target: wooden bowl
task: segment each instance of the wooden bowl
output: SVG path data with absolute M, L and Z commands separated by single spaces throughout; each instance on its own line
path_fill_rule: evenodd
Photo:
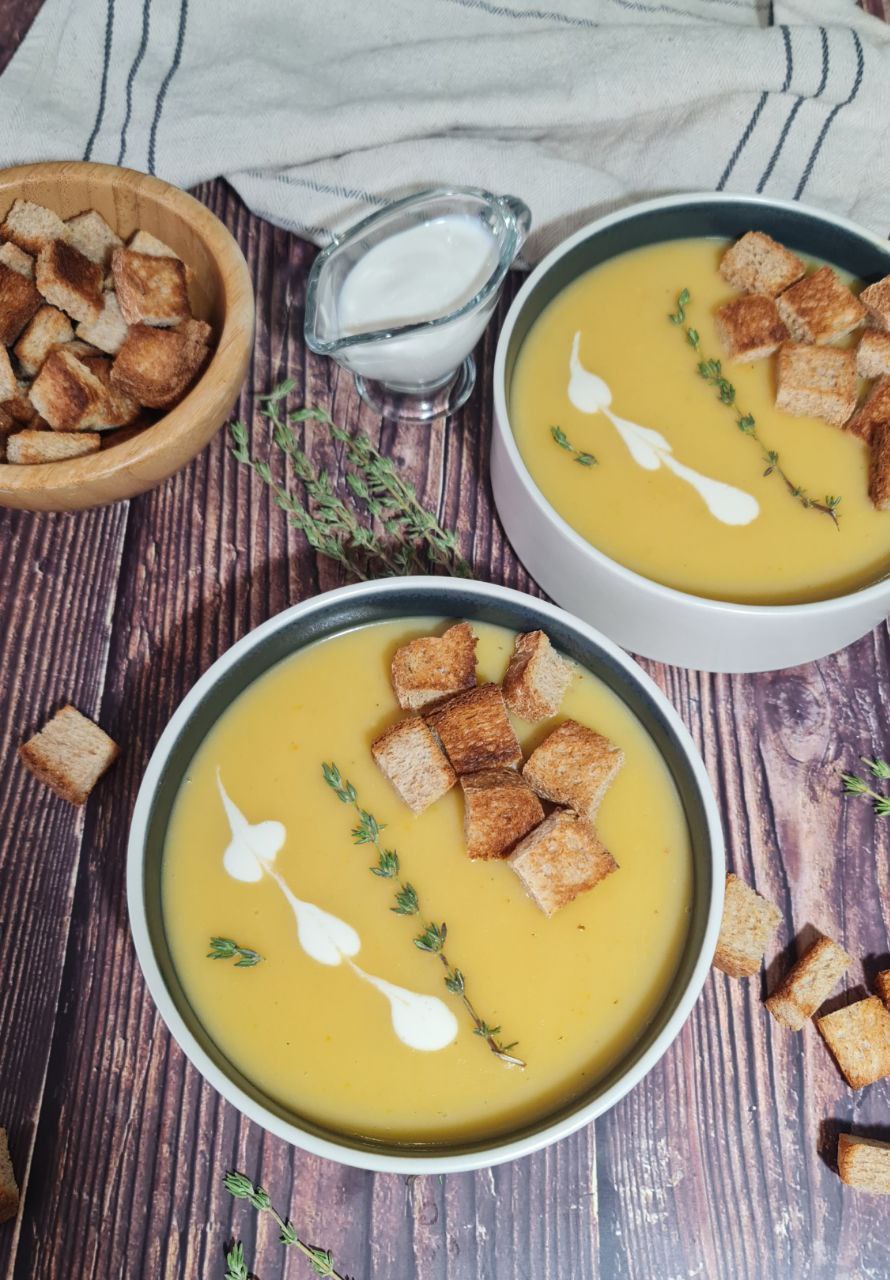
M 200 377 L 180 402 L 155 423 L 92 454 L 73 460 L 35 465 L 0 465 L 0 506 L 41 511 L 76 510 L 123 500 L 153 487 L 188 463 L 209 441 L 228 416 L 244 379 L 253 341 L 254 297 L 247 265 L 239 247 L 223 224 L 202 204 L 178 188 L 145 174 L 104 164 L 77 162 L 50 162 L 0 170 L 0 221 L 17 197 L 46 205 L 64 218 L 95 208 L 124 240 L 142 228 L 171 246 L 191 270 L 189 290 L 194 314 L 214 326 L 214 354 Z

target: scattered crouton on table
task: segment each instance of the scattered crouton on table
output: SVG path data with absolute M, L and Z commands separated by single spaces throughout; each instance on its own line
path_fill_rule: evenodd
M 801 1030 L 832 991 L 853 960 L 840 946 L 827 937 L 820 937 L 806 953 L 799 959 L 765 1003 L 769 1011 L 777 1021 L 795 1031 Z
M 890 1012 L 877 996 L 869 996 L 817 1019 L 817 1025 L 848 1084 L 855 1089 L 860 1089 L 890 1075 Z
M 66 705 L 59 710 L 41 730 L 19 748 L 18 755 L 31 772 L 64 799 L 77 806 L 82 805 L 103 773 L 109 768 L 119 753 L 118 745 L 100 728 L 71 705 Z
M 838 1141 L 838 1172 L 842 1180 L 852 1187 L 875 1194 L 890 1195 L 890 1142 L 867 1138 L 841 1132 Z
M 749 977 L 760 971 L 766 947 L 781 921 L 781 913 L 774 904 L 762 896 L 731 872 L 726 878 L 723 915 L 713 965 L 731 977 Z
M 877 973 L 875 980 L 875 991 L 884 1004 L 890 1008 L 890 968 Z

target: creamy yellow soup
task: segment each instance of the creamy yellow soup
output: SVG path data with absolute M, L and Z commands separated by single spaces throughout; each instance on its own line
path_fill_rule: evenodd
M 626 763 L 599 811 L 598 831 L 621 868 L 549 920 L 539 913 L 504 862 L 471 862 L 465 854 L 460 790 L 454 790 L 420 816 L 410 814 L 370 757 L 369 743 L 399 715 L 387 675 L 393 651 L 404 640 L 444 628 L 434 620 L 413 620 L 365 627 L 307 648 L 276 666 L 243 693 L 214 726 L 189 766 L 172 814 L 163 861 L 163 912 L 174 963 L 197 1017 L 226 1056 L 256 1085 L 294 1112 L 341 1132 L 393 1140 L 440 1141 L 495 1136 L 586 1090 L 629 1050 L 659 1006 L 676 970 L 689 926 L 692 854 L 682 805 L 666 766 L 647 733 L 621 700 L 590 674 L 578 669 L 560 712 L 597 729 L 624 748 Z M 293 894 L 350 924 L 362 941 L 354 960 L 365 971 L 413 992 L 441 998 L 457 1018 L 457 1038 L 434 1053 L 406 1047 L 394 1032 L 387 1001 L 348 965 L 326 966 L 310 958 L 299 944 L 293 911 L 279 885 L 267 874 L 256 884 L 237 881 L 224 870 L 223 855 L 232 836 L 217 788 L 217 770 L 229 796 L 251 824 L 277 820 L 287 833 L 273 866 Z M 339 800 L 322 778 L 321 763 L 334 761 L 355 787 L 360 804 L 385 825 L 384 846 L 398 851 L 402 877 L 418 892 L 423 920 L 447 924 L 446 955 L 462 972 L 477 1011 L 526 1062 L 525 1069 L 507 1067 L 492 1054 L 455 996 L 447 992 L 439 959 L 413 946 L 421 918 L 392 913 L 394 882 L 369 874 L 376 854 L 350 837 L 357 815 Z M 477 623 L 479 679 L 500 680 L 512 650 L 512 633 Z M 263 957 L 254 967 L 236 968 L 233 960 L 207 958 L 211 936 L 225 937 Z M 549 726 L 514 723 L 525 747 L 540 739 Z
M 716 308 L 735 296 L 716 271 L 725 242 L 692 238 L 630 251 L 586 273 L 562 292 L 538 318 L 519 352 L 510 390 L 510 411 L 517 444 L 533 479 L 551 504 L 580 535 L 613 559 L 648 578 L 696 595 L 745 603 L 796 603 L 833 597 L 878 579 L 890 566 L 890 515 L 875 510 L 867 495 L 868 447 L 857 438 L 818 419 L 792 417 L 775 408 L 775 358 L 745 364 L 728 360 L 720 346 L 713 317 Z M 570 355 L 577 332 L 581 366 L 605 380 L 612 394 L 611 410 L 618 416 L 662 433 L 680 463 L 754 497 L 760 512 L 750 523 L 732 526 L 713 517 L 698 492 L 665 465 L 649 471 L 636 463 L 616 428 L 602 412 L 583 413 L 569 400 Z M 667 320 L 683 287 L 691 292 L 686 321 L 698 331 L 704 356 L 720 360 L 745 412 L 755 416 L 757 430 L 792 482 L 817 500 L 840 495 L 838 528 L 828 515 L 802 506 L 775 472 L 768 477 L 760 446 L 736 427 L 734 414 L 697 373 L 697 357 L 680 328 Z M 577 450 L 595 455 L 598 465 L 585 467 L 551 438 L 554 425 Z

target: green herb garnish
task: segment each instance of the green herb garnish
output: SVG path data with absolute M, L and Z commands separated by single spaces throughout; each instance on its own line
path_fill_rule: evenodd
M 685 330 L 687 341 L 699 358 L 697 369 L 699 375 L 711 386 L 715 388 L 720 403 L 732 409 L 735 414 L 737 428 L 758 444 L 765 466 L 764 477 L 777 474 L 784 483 L 789 494 L 805 508 L 827 514 L 839 530 L 839 506 L 842 499 L 838 496 L 826 495 L 823 502 L 811 498 L 803 487 L 794 483 L 781 467 L 778 452 L 768 448 L 759 436 L 754 415 L 742 411 L 737 403 L 735 386 L 724 377 L 720 360 L 705 358 L 701 349 L 700 336 L 695 328 L 686 325 Z M 676 301 L 676 310 L 667 317 L 674 326 L 685 326 L 687 308 L 691 300 L 690 291 L 684 288 L 679 294 Z
M 335 1269 L 331 1252 L 308 1244 L 299 1238 L 291 1222 L 276 1211 L 267 1192 L 255 1185 L 242 1173 L 230 1170 L 224 1177 L 224 1187 L 235 1199 L 246 1199 L 259 1212 L 268 1212 L 280 1228 L 280 1241 L 282 1245 L 294 1247 L 306 1257 L 315 1274 L 328 1280 L 349 1280 Z M 226 1253 L 228 1271 L 225 1280 L 247 1280 L 249 1273 L 244 1261 L 241 1243 L 235 1243 Z
M 881 817 L 890 815 L 890 795 L 874 790 L 866 779 L 853 774 L 842 774 L 845 795 L 862 795 L 868 797 L 872 803 L 873 810 L 877 816 Z M 885 780 L 890 778 L 890 765 L 884 760 L 861 757 L 862 763 L 865 764 L 872 778 Z
M 282 451 L 306 498 L 288 491 L 274 480 L 269 462 L 251 456 L 246 425 L 241 420 L 230 423 L 233 457 L 250 468 L 269 487 L 275 504 L 285 513 L 290 524 L 302 531 L 313 550 L 342 565 L 349 575 L 363 580 L 383 574 L 394 576 L 427 572 L 434 566 L 458 577 L 472 577 L 471 569 L 460 553 L 456 534 L 441 527 L 436 516 L 424 508 L 411 485 L 400 478 L 393 463 L 378 452 L 365 432 L 349 433 L 337 426 L 324 408 L 283 409 L 283 402 L 296 383 L 290 378 L 259 400 L 259 414 L 270 422 L 273 443 Z M 316 469 L 298 443 L 294 428 L 307 421 L 322 423 L 344 448 L 347 462 L 354 468 L 344 476 L 349 502 L 339 496 L 328 473 Z
M 253 967 L 264 958 L 254 950 L 240 946 L 230 939 L 219 937 L 211 937 L 210 942 L 210 950 L 207 954 L 207 958 L 227 960 L 239 956 L 234 967 L 239 968 Z
M 508 1052 L 519 1042 L 503 1044 L 495 1037 L 502 1031 L 500 1027 L 491 1028 L 477 1013 L 466 992 L 466 980 L 461 970 L 453 967 L 444 950 L 448 926 L 427 921 L 413 940 L 417 948 L 438 957 L 446 971 L 445 984 L 448 991 L 459 998 L 474 1024 L 474 1033 L 484 1038 L 492 1052 L 507 1065 L 524 1068 L 526 1063 Z M 396 851 L 384 847 L 380 837 L 385 826 L 359 804 L 355 787 L 342 776 L 336 764 L 322 764 L 323 778 L 341 802 L 354 808 L 359 819 L 351 834 L 356 845 L 371 845 L 377 853 L 377 863 L 369 867 L 371 873 L 381 878 L 397 880 L 401 866 Z M 420 915 L 421 909 L 418 894 L 411 884 L 399 880 L 392 912 L 399 915 Z
M 551 426 L 550 431 L 552 438 L 559 447 L 573 455 L 576 463 L 589 468 L 598 464 L 598 460 L 593 454 L 581 451 L 574 446 L 559 426 Z

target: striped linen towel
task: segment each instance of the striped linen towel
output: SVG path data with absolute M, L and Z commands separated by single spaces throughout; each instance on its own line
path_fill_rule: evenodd
M 48 0 L 0 81 L 0 164 L 82 157 L 145 169 L 184 187 L 224 174 L 251 208 L 272 221 L 324 244 L 332 231 L 418 187 L 459 182 L 517 194 L 532 207 L 536 229 L 525 251 L 532 262 L 578 225 L 634 199 L 675 191 L 713 189 L 798 198 L 853 217 L 884 236 L 890 229 L 890 28 L 845 0 L 606 0 L 287 0 Z

